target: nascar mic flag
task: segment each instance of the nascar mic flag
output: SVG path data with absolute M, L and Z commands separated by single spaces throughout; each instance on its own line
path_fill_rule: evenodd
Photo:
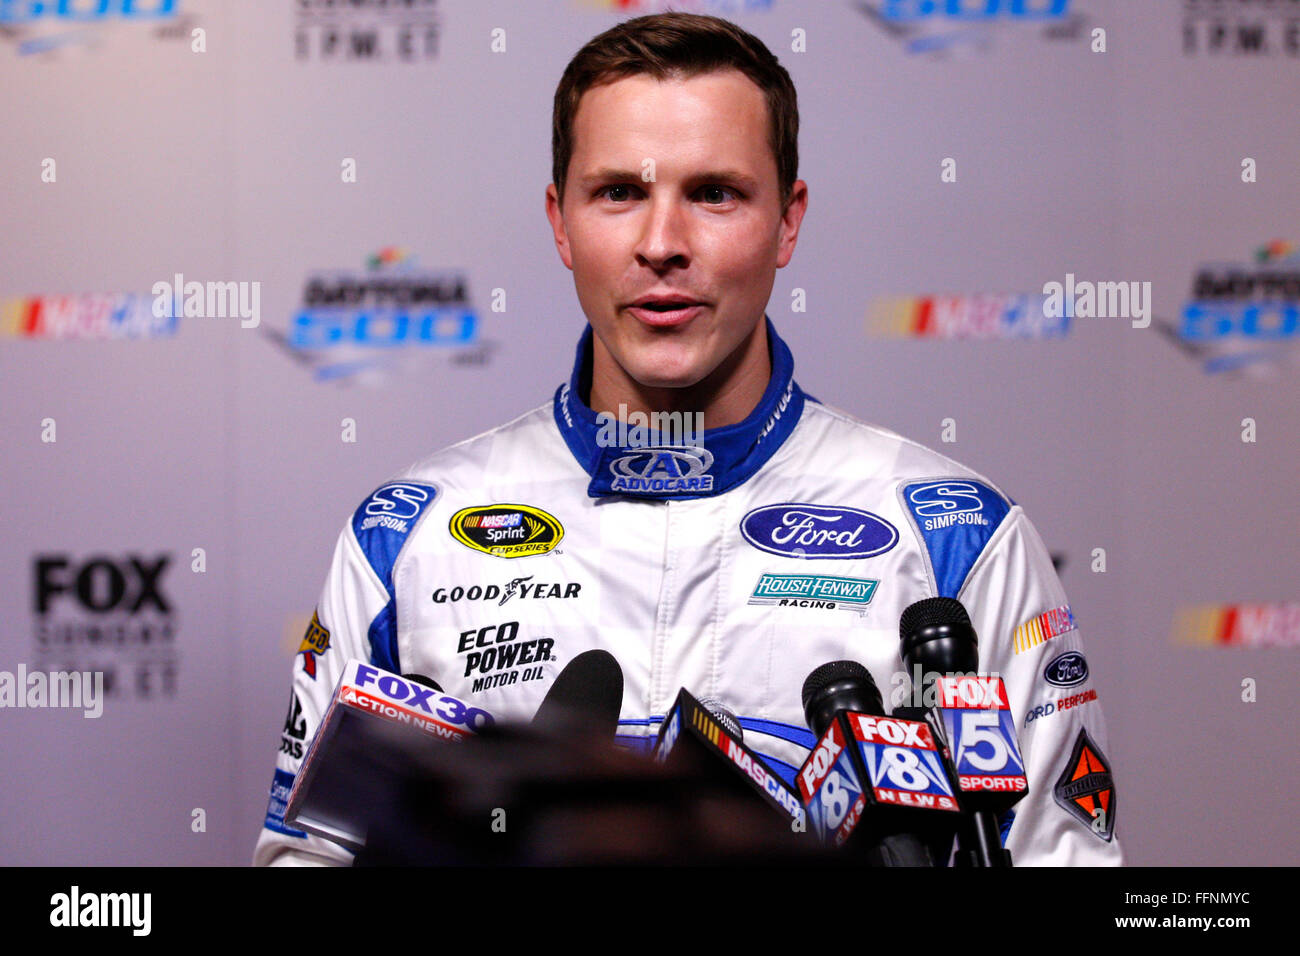
M 727 780 L 740 782 L 746 791 L 754 793 L 788 819 L 798 823 L 801 832 L 804 809 L 796 793 L 765 764 L 761 757 L 728 732 L 711 712 L 683 687 L 665 720 L 653 753 L 654 760 L 673 767 L 693 759 L 721 769 Z

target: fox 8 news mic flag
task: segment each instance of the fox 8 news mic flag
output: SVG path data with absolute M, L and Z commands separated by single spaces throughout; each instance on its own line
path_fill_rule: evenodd
M 843 712 L 836 716 L 801 768 L 796 779 L 807 810 L 810 828 L 829 844 L 843 846 L 869 812 L 878 817 L 885 813 L 918 830 L 928 829 L 935 811 L 957 815 L 962 810 L 935 740 L 927 723 L 868 714 Z

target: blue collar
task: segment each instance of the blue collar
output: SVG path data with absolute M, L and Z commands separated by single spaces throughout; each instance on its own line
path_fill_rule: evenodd
M 649 420 L 633 412 L 627 423 L 618 423 L 610 415 L 594 413 L 582 400 L 591 376 L 592 328 L 588 326 L 579 343 L 571 379 L 557 390 L 553 404 L 553 416 L 570 451 L 591 478 L 587 491 L 591 497 L 622 496 L 651 499 L 694 499 L 721 494 L 741 484 L 758 471 L 785 441 L 802 415 L 805 395 L 793 379 L 793 358 L 786 344 L 779 338 L 770 320 L 766 322 L 772 366 L 771 378 L 756 408 L 740 423 L 701 432 L 691 428 L 695 415 L 682 414 Z

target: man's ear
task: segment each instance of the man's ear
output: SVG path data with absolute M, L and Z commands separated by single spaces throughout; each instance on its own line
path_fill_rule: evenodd
M 808 199 L 807 184 L 802 180 L 797 180 L 793 185 L 790 201 L 783 212 L 779 229 L 777 267 L 782 269 L 792 258 L 801 224 L 807 209 Z
M 556 187 L 553 183 L 548 185 L 546 190 L 545 209 L 547 217 L 551 225 L 557 250 L 566 267 L 572 271 L 573 267 L 572 256 Z

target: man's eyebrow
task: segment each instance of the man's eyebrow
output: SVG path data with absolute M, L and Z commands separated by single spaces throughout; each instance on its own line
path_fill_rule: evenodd
M 751 191 L 757 190 L 757 180 L 750 176 L 737 170 L 722 169 L 700 171 L 688 177 L 688 182 L 701 184 L 719 182 L 730 182 Z M 632 170 L 604 167 L 579 177 L 577 181 L 580 188 L 588 188 L 602 182 L 642 182 L 642 170 Z

